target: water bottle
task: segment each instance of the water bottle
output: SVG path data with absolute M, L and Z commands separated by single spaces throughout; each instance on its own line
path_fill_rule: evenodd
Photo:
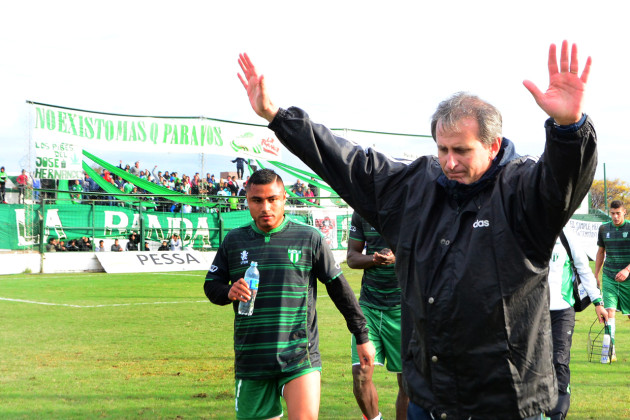
M 251 298 L 246 302 L 239 302 L 238 313 L 239 315 L 252 316 L 254 308 L 254 303 L 257 293 L 259 282 L 259 272 L 257 268 L 258 262 L 252 261 L 250 266 L 245 273 L 244 280 L 246 281 L 251 292 Z
M 602 341 L 602 347 L 601 358 L 600 363 L 605 364 L 610 363 L 609 356 L 610 358 L 610 348 L 611 336 L 607 334 L 605 334 Z

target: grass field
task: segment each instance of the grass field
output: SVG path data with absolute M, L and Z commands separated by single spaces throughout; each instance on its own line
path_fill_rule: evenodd
M 232 329 L 233 315 L 231 308 L 212 305 L 205 298 L 202 288 L 204 273 L 180 273 L 129 274 L 17 275 L 0 277 L 0 418 L 5 419 L 215 419 L 234 418 Z M 578 315 L 572 350 L 572 406 L 569 419 L 630 419 L 630 322 L 627 317 L 619 317 L 617 323 L 618 362 L 610 366 L 588 362 L 586 348 L 588 329 L 595 318 L 594 311 L 590 308 Z M 321 287 L 319 291 L 320 346 L 323 360 L 321 419 L 360 419 L 361 415 L 353 398 L 349 350 L 350 336 L 342 318 Z M 397 390 L 395 375 L 387 373 L 383 367 L 376 369 L 375 379 L 378 388 L 382 411 L 386 419 L 394 419 L 394 401 Z M 343 267 L 354 289 L 359 290 L 360 272 Z

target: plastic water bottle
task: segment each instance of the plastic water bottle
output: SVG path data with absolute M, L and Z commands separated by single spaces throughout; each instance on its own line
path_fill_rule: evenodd
M 601 358 L 600 362 L 603 364 L 606 364 L 610 362 L 609 358 L 610 354 L 610 348 L 611 336 L 607 334 L 605 334 L 602 341 L 602 349 Z
M 249 267 L 245 273 L 244 279 L 248 284 L 251 291 L 251 298 L 246 302 L 239 302 L 238 313 L 239 315 L 252 316 L 254 308 L 254 303 L 257 293 L 259 282 L 259 272 L 257 268 L 258 262 L 252 261 Z

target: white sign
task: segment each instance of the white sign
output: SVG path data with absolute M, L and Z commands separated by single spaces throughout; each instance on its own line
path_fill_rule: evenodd
M 85 150 L 93 149 L 122 151 L 176 153 L 205 153 L 268 160 L 281 160 L 280 144 L 272 131 L 263 126 L 222 121 L 201 117 L 187 117 L 175 118 L 134 116 L 91 112 L 36 103 L 31 102 L 33 116 L 32 137 L 36 145 L 49 143 L 53 141 L 66 144 L 74 144 Z
M 107 273 L 161 272 L 176 271 L 207 271 L 213 258 L 215 253 L 204 253 L 197 251 L 146 251 L 142 252 L 130 251 L 122 252 L 99 252 L 94 253 Z
M 590 260 L 595 260 L 598 249 L 597 242 L 598 232 L 602 222 L 594 222 L 570 219 L 567 226 L 573 233 L 575 238 L 577 239 L 581 247 L 587 254 Z

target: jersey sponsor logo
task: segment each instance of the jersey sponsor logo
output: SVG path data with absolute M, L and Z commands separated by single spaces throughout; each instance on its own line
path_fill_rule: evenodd
M 349 228 L 351 232 L 356 232 L 356 227 L 354 225 L 350 225 L 350 228 Z
M 302 254 L 302 250 L 292 249 L 288 249 L 288 256 L 290 260 L 293 264 L 296 264 L 301 258 Z
M 628 236 L 628 232 L 623 232 L 622 234 L 623 238 L 627 238 Z
M 240 255 L 241 256 L 241 260 L 240 264 L 243 265 L 249 264 L 248 259 L 248 252 L 245 250 L 243 250 Z
M 478 228 L 489 227 L 490 225 L 489 221 L 487 220 L 478 220 L 473 223 L 473 228 Z
M 606 238 L 609 239 L 610 237 L 610 232 L 607 232 L 606 234 Z
M 213 273 L 217 271 L 218 269 L 219 268 L 215 265 L 211 265 L 209 269 L 209 272 Z

